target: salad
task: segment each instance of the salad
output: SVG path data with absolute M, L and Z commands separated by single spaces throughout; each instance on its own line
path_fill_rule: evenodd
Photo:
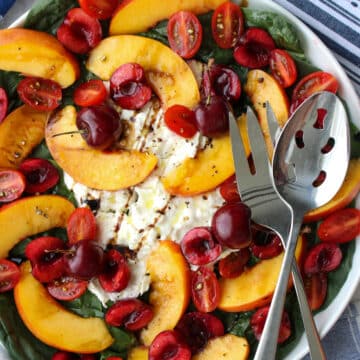
M 251 210 L 243 204 L 237 192 L 228 128 L 228 112 L 232 110 L 238 119 L 239 129 L 243 137 L 246 106 L 250 106 L 256 111 L 270 155 L 273 151 L 263 105 L 269 100 L 281 127 L 304 98 L 319 90 L 338 92 L 339 83 L 337 77 L 308 63 L 295 27 L 279 14 L 219 0 L 158 2 L 150 8 L 144 0 L 113 1 L 71 0 L 40 0 L 29 13 L 22 28 L 0 30 L 0 225 L 2 231 L 0 249 L 0 339 L 13 359 L 99 359 L 103 360 L 148 359 L 212 359 L 225 354 L 230 360 L 252 358 L 262 330 L 282 259 L 282 246 L 277 236 L 251 222 Z M 360 186 L 359 130 L 352 126 L 352 158 L 344 185 L 332 202 L 306 215 L 296 255 L 302 269 L 310 304 L 315 312 L 330 305 L 348 277 L 356 247 L 354 240 L 360 233 L 360 211 L 353 206 Z M 303 331 L 295 293 L 289 289 L 279 337 L 278 358 L 284 358 L 298 343 Z

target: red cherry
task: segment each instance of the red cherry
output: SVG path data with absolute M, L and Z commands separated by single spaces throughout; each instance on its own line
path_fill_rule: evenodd
M 253 224 L 251 228 L 252 232 L 252 242 L 250 245 L 250 249 L 254 256 L 260 259 L 269 259 L 274 257 L 278 255 L 283 251 L 283 247 L 280 238 L 273 232 L 263 227 L 256 224 Z
M 77 355 L 74 353 L 67 352 L 63 351 L 58 351 L 52 356 L 51 360 L 77 360 L 79 359 Z
M 8 97 L 6 92 L 4 88 L 0 87 L 0 123 L 5 119 L 8 109 Z
M 239 202 L 241 201 L 237 186 L 236 177 L 235 175 L 232 175 L 220 185 L 219 191 L 221 195 L 226 202 Z
M 224 258 L 219 261 L 219 267 L 218 265 L 220 275 L 224 278 L 234 278 L 242 274 L 250 258 L 250 252 L 248 248 L 244 248 L 231 253 Z

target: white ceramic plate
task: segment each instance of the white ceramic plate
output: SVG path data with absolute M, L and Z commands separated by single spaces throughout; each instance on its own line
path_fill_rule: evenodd
M 325 71 L 332 73 L 338 80 L 340 84 L 339 95 L 346 100 L 350 115 L 351 120 L 360 130 L 360 119 L 358 115 L 360 112 L 360 100 L 345 72 L 329 49 L 324 44 L 310 29 L 289 12 L 280 6 L 269 0 L 248 0 L 249 7 L 254 8 L 272 11 L 283 15 L 295 26 L 298 32 L 306 55 L 312 64 Z M 322 338 L 334 325 L 350 301 L 359 283 L 360 275 L 360 266 L 353 266 L 350 271 L 346 280 L 339 292 L 330 305 L 324 310 L 316 315 L 315 320 Z M 295 348 L 287 355 L 286 360 L 300 360 L 308 351 L 307 341 L 304 334 Z M 353 257 L 353 264 L 360 264 L 360 236 L 356 241 L 356 248 Z M 24 14 L 10 27 L 21 26 L 25 20 L 26 14 Z M 9 359 L 4 350 L 0 348 L 0 360 L 7 360 Z M 357 198 L 357 207 L 360 208 L 360 197 Z

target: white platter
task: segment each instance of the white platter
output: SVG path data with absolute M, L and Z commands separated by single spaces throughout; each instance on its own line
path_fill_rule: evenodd
M 249 7 L 254 8 L 272 11 L 280 14 L 287 18 L 296 28 L 300 37 L 306 56 L 312 64 L 321 69 L 332 73 L 338 80 L 340 84 L 339 94 L 347 103 L 351 120 L 360 130 L 360 119 L 358 115 L 360 112 L 360 100 L 354 89 L 352 84 L 345 72 L 332 53 L 316 35 L 304 24 L 289 12 L 272 1 L 266 0 L 248 0 Z M 321 337 L 325 336 L 335 324 L 350 301 L 359 284 L 360 276 L 360 266 L 353 266 L 350 271 L 345 282 L 337 295 L 329 306 L 314 317 L 319 330 Z M 287 355 L 286 360 L 299 360 L 303 358 L 308 351 L 307 341 L 304 334 L 294 349 Z M 360 264 L 360 236 L 356 241 L 356 246 L 353 258 L 353 264 Z M 15 22 L 9 27 L 14 27 L 21 26 L 26 18 L 26 13 Z M 9 360 L 5 350 L 0 347 L 0 360 Z M 358 195 L 356 207 L 360 208 L 360 198 Z

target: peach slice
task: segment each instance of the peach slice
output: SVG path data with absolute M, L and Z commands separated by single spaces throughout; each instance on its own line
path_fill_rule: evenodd
M 131 349 L 130 350 L 127 355 L 127 360 L 148 360 L 148 348 L 144 346 L 138 346 Z
M 36 76 L 53 80 L 57 82 L 64 88 L 72 85 L 79 76 L 80 72 L 79 64 L 73 55 L 64 48 L 57 38 L 49 34 L 42 32 L 33 30 L 18 28 L 0 30 L 0 70 L 15 71 L 23 73 L 27 75 Z
M 248 74 L 244 89 L 247 95 L 248 95 L 257 114 L 259 122 L 263 132 L 270 158 L 272 158 L 273 148 L 269 130 L 266 119 L 267 119 L 265 105 L 268 100 L 275 114 L 280 127 L 284 125 L 288 119 L 289 115 L 289 100 L 284 90 L 272 76 L 264 71 L 256 69 L 258 70 L 250 70 Z
M 283 258 L 283 253 L 269 260 L 264 260 L 252 267 L 246 270 L 238 277 L 231 279 L 220 278 L 219 284 L 220 282 L 221 296 L 219 309 L 229 312 L 248 311 L 267 304 L 271 302 L 271 298 L 275 289 Z M 299 237 L 296 252 L 296 259 L 299 260 L 305 250 L 305 240 L 302 235 Z
M 141 331 L 140 337 L 144 345 L 149 346 L 158 333 L 165 330 L 173 329 L 185 311 L 190 301 L 190 279 L 191 275 L 187 262 L 182 253 L 179 245 L 170 240 L 163 240 L 155 250 L 150 255 L 147 262 L 147 268 L 150 275 L 151 283 L 151 287 L 149 301 L 153 308 L 154 313 L 154 317 L 147 327 Z
M 30 154 L 34 147 L 40 144 L 44 137 L 44 132 L 45 126 L 49 113 L 36 111 L 28 106 L 23 105 L 10 113 L 0 124 L 0 167 L 9 168 L 17 168 L 24 159 Z
M 104 321 L 99 318 L 83 318 L 65 309 L 49 294 L 44 286 L 32 276 L 30 263 L 26 262 L 21 267 L 21 276 L 20 280 L 14 289 L 14 298 L 17 309 L 20 316 L 29 330 L 40 340 L 46 344 L 65 351 L 81 353 L 95 353 L 104 350 L 113 343 L 113 339 L 108 330 Z
M 143 181 L 153 170 L 157 163 L 157 158 L 153 155 L 133 150 L 102 151 L 89 147 L 80 134 L 64 135 L 54 137 L 54 135 L 78 130 L 76 124 L 76 109 L 72 106 L 67 106 L 55 114 L 49 121 L 46 127 L 45 134 L 46 142 L 53 157 L 62 169 L 66 172 L 78 182 L 91 188 L 111 191 L 135 185 Z
M 227 334 L 222 336 L 211 339 L 209 341 L 203 350 L 199 353 L 193 356 L 191 360 L 217 360 L 221 359 L 232 360 L 245 360 L 248 358 L 250 351 L 250 347 L 246 338 L 240 337 L 231 334 Z
M 169 1 L 157 0 L 153 1 L 145 0 L 127 0 L 122 1 L 112 18 L 109 31 L 111 35 L 122 34 L 133 34 L 147 30 L 160 21 L 169 18 L 171 15 L 180 10 L 187 10 L 197 14 L 205 13 L 214 9 L 225 1 L 223 0 L 173 0 Z
M 61 196 L 53 195 L 40 195 L 38 196 L 26 197 L 11 203 L 0 208 L 0 227 L 1 231 L 0 254 L 0 258 L 7 257 L 10 250 L 19 242 L 26 237 L 58 227 L 65 227 L 69 216 L 74 210 L 74 205 L 69 201 Z
M 91 51 L 87 63 L 87 68 L 92 72 L 104 80 L 109 80 L 114 71 L 121 65 L 126 63 L 133 62 L 140 64 L 144 69 L 147 80 L 160 99 L 165 108 L 175 104 L 183 105 L 192 108 L 196 106 L 200 99 L 200 94 L 196 80 L 190 68 L 185 61 L 167 46 L 155 40 L 139 36 L 129 35 L 119 35 L 106 38 L 101 41 L 99 45 Z
M 356 197 L 360 190 L 360 159 L 352 159 L 349 164 L 348 170 L 344 182 L 342 186 L 334 198 L 324 205 L 307 213 L 304 218 L 304 222 L 310 222 L 319 220 L 324 218 L 331 213 L 342 208 L 346 206 Z

